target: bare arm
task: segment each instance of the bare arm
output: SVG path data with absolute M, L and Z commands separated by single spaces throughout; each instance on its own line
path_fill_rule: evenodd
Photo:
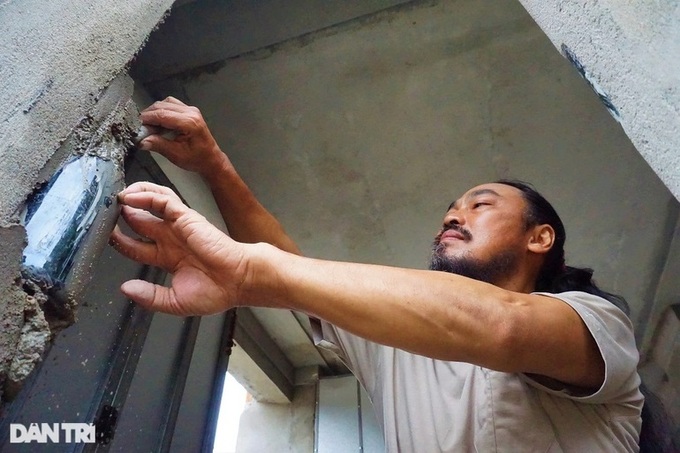
M 141 113 L 141 119 L 144 124 L 161 127 L 172 130 L 178 134 L 174 140 L 168 140 L 159 135 L 151 135 L 140 143 L 140 148 L 160 153 L 181 168 L 199 173 L 209 186 L 231 236 L 238 241 L 247 243 L 266 242 L 291 253 L 300 254 L 298 247 L 286 233 L 281 225 L 259 202 L 236 171 L 226 154 L 222 152 L 207 126 L 198 108 L 188 106 L 174 98 L 170 97 L 162 101 L 156 102 Z
M 534 373 L 582 387 L 597 387 L 604 379 L 604 365 L 593 339 L 578 315 L 567 305 L 553 298 L 507 291 L 489 284 L 446 273 L 350 263 L 329 262 L 296 256 L 265 244 L 240 244 L 222 234 L 195 212 L 185 207 L 170 190 L 146 183 L 132 185 L 120 197 L 125 218 L 135 231 L 154 242 L 135 241 L 116 230 L 112 238 L 119 251 L 136 260 L 162 267 L 174 274 L 172 288 L 165 288 L 140 281 L 125 282 L 122 289 L 128 297 L 154 310 L 186 315 L 213 313 L 238 305 L 269 306 L 299 310 L 318 317 L 367 339 L 438 359 L 469 362 L 500 371 Z M 156 218 L 147 211 L 157 212 L 161 218 Z
M 268 280 L 254 285 L 258 292 L 264 289 L 277 304 L 309 313 L 366 339 L 436 359 L 467 362 L 500 371 L 531 373 L 547 376 L 569 384 L 589 388 L 597 388 L 604 380 L 604 364 L 593 338 L 578 314 L 564 302 L 550 297 L 508 291 L 492 285 L 449 273 L 317 260 L 298 257 L 265 247 L 261 260 L 257 260 L 252 274 Z

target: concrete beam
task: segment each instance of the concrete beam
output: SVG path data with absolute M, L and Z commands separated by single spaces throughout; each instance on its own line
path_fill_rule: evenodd
M 519 0 L 552 42 L 577 69 L 619 122 L 637 149 L 676 198 L 680 200 L 680 81 L 680 5 L 676 2 L 615 2 Z
M 151 36 L 147 45 L 140 54 L 133 69 L 132 77 L 142 82 L 156 81 L 195 68 L 211 64 L 268 46 L 299 37 L 401 4 L 410 3 L 411 0 L 346 0 L 342 1 L 314 0 L 266 0 L 255 2 L 206 0 L 188 3 L 174 9 L 165 22 Z
M 310 335 L 304 330 L 293 312 L 284 309 L 252 308 L 251 312 L 279 346 L 293 365 L 297 368 L 308 366 L 326 366 L 326 363 L 319 351 L 314 345 Z
M 235 346 L 232 350 L 228 368 L 229 372 L 259 401 L 263 402 L 286 403 L 292 401 L 296 378 L 295 369 L 283 352 L 247 307 L 238 309 L 234 338 Z

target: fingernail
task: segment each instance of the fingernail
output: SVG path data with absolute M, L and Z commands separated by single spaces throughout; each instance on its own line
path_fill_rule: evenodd
M 120 230 L 118 226 L 116 225 L 110 235 L 109 234 L 108 243 L 109 245 L 114 246 L 118 243 L 117 242 L 114 238 L 114 237 Z

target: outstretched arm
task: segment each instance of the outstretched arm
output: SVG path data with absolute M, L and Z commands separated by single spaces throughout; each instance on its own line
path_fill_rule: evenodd
M 238 241 L 247 243 L 266 242 L 291 253 L 300 254 L 298 247 L 286 233 L 281 225 L 259 202 L 238 174 L 226 154 L 222 152 L 207 126 L 202 114 L 196 107 L 188 106 L 173 97 L 169 97 L 164 100 L 155 103 L 141 113 L 141 119 L 144 124 L 172 130 L 178 135 L 172 140 L 166 139 L 159 134 L 154 134 L 141 141 L 139 146 L 143 149 L 157 152 L 181 168 L 199 173 L 209 186 L 231 236 Z
M 580 318 L 569 306 L 553 298 L 507 291 L 492 285 L 449 273 L 317 260 L 294 255 L 266 244 L 245 244 L 234 241 L 209 224 L 203 217 L 188 208 L 170 190 L 148 183 L 130 185 L 120 196 L 124 217 L 133 229 L 148 240 L 135 240 L 115 230 L 112 239 L 117 249 L 133 259 L 164 268 L 174 275 L 171 289 L 136 280 L 124 283 L 122 290 L 131 299 L 153 310 L 185 315 L 215 313 L 237 305 L 268 306 L 298 310 L 318 317 L 369 340 L 438 359 L 468 362 L 500 371 L 534 373 L 582 387 L 598 387 L 604 379 L 604 365 L 593 339 Z

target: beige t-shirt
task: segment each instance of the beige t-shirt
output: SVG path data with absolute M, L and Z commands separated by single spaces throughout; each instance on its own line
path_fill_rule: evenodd
M 644 399 L 639 390 L 640 379 L 637 373 L 638 355 L 631 323 L 625 314 L 606 300 L 583 292 L 567 292 L 559 294 L 546 294 L 564 301 L 577 311 L 595 339 L 604 359 L 606 370 L 604 383 L 596 392 L 588 395 L 576 395 L 568 389 L 558 390 L 549 389 L 525 375 L 499 372 L 466 363 L 440 361 L 370 342 L 323 322 L 316 334 L 317 344 L 338 353 L 367 391 L 376 409 L 378 419 L 383 429 L 387 452 L 550 452 L 636 452 L 641 423 L 640 414 Z

